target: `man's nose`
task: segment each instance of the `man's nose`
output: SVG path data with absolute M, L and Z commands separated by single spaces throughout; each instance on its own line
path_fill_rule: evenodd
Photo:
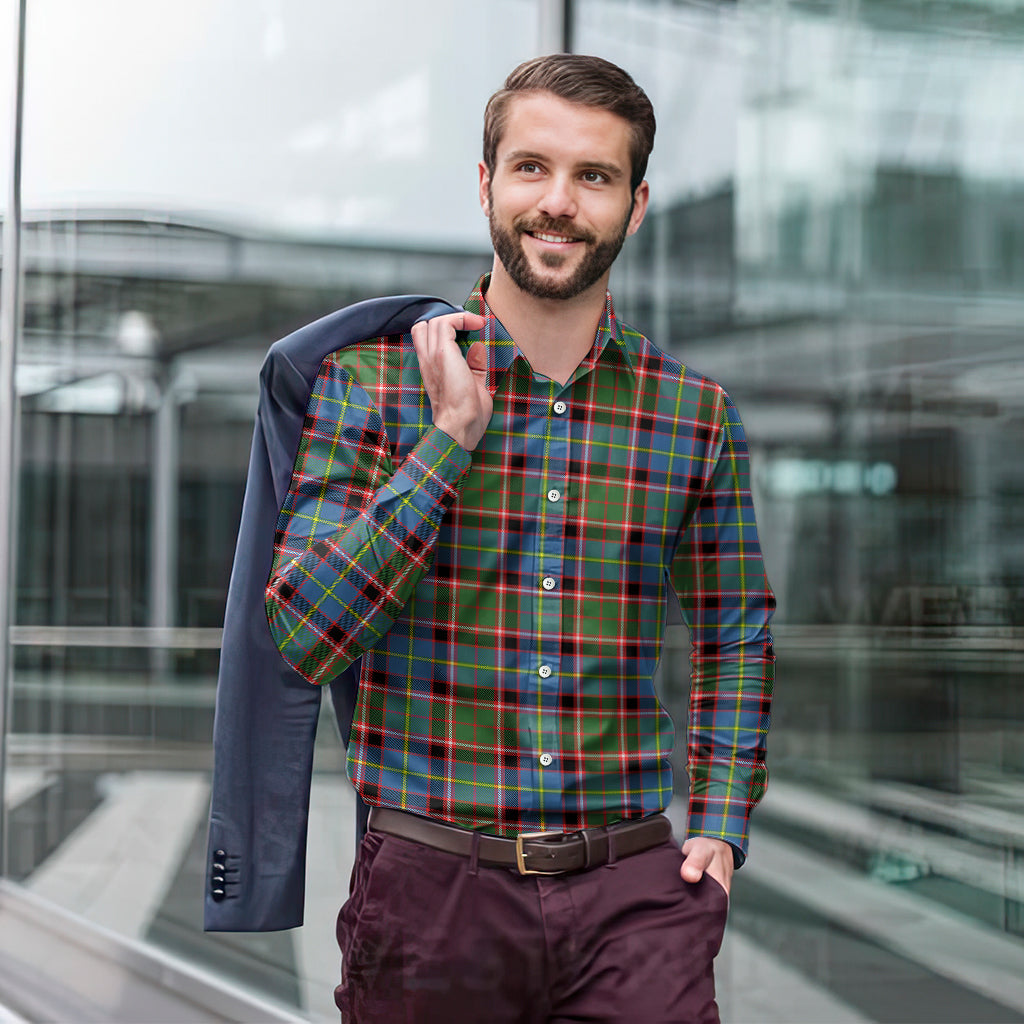
M 577 211 L 577 203 L 572 183 L 565 177 L 556 175 L 549 179 L 548 186 L 538 203 L 538 209 L 547 216 L 554 218 L 573 218 Z

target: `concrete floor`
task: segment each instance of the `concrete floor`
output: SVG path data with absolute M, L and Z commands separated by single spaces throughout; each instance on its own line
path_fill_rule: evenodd
M 730 924 L 717 965 L 719 1000 L 724 1024 L 849 1024 L 865 1021 L 991 1022 L 1024 1021 L 1024 941 L 924 897 L 877 879 L 772 833 L 757 833 L 748 862 L 735 878 Z M 137 941 L 174 946 L 171 952 L 294 1005 L 312 1021 L 338 1021 L 332 995 L 339 968 L 334 932 L 336 913 L 345 896 L 354 849 L 354 797 L 348 785 L 335 774 L 316 775 L 311 793 L 306 924 L 296 932 L 237 937 L 202 935 L 199 923 L 208 781 L 203 773 L 133 771 L 105 776 L 97 782 L 102 800 L 25 882 L 29 889 L 109 931 Z M 765 800 L 770 813 L 816 814 L 815 794 L 781 784 Z M 7 798 L 12 805 L 35 798 L 48 781 L 44 773 L 23 771 L 10 777 Z M 829 809 L 837 829 L 858 827 L 857 810 Z M 678 833 L 685 823 L 685 808 L 678 802 L 669 809 Z M 279 977 L 259 972 L 258 963 L 275 963 Z

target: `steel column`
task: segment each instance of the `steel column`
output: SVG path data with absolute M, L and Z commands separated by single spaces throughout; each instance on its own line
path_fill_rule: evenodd
M 15 543 L 18 403 L 15 382 L 16 351 L 21 319 L 21 156 L 26 8 L 27 0 L 19 0 L 15 7 L 16 17 L 11 150 L 10 183 L 7 213 L 4 219 L 2 278 L 0 282 L 0 874 L 6 875 L 8 838 L 5 793 L 7 749 L 7 734 L 10 727 L 11 685 L 11 652 L 10 633 L 13 617 L 11 603 L 14 586 L 14 547 Z

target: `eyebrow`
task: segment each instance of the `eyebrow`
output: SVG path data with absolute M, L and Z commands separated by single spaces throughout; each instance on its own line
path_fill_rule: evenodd
M 616 164 L 599 161 L 581 161 L 576 164 L 578 169 L 593 170 L 603 173 L 611 179 L 625 178 L 625 170 Z M 504 159 L 505 164 L 520 162 L 526 160 L 532 160 L 544 163 L 548 161 L 544 155 L 536 152 L 523 150 L 509 152 Z

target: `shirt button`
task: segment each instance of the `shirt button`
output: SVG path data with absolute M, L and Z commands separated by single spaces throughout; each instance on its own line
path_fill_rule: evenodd
M 538 670 L 538 675 L 542 678 L 548 678 L 552 675 L 552 670 L 550 666 L 545 664 L 540 666 Z
M 542 582 L 542 585 L 545 590 L 550 591 L 554 589 L 556 585 L 556 580 L 551 577 L 545 577 Z
M 539 756 L 539 761 L 542 766 L 548 766 L 552 763 L 553 759 L 552 755 L 548 753 L 544 753 Z
M 561 494 L 559 490 L 555 489 L 552 489 L 547 492 L 547 497 L 549 501 L 553 503 L 559 501 Z
M 553 410 L 557 415 L 561 415 L 565 413 L 567 409 L 567 405 L 564 401 L 558 400 L 553 405 Z

